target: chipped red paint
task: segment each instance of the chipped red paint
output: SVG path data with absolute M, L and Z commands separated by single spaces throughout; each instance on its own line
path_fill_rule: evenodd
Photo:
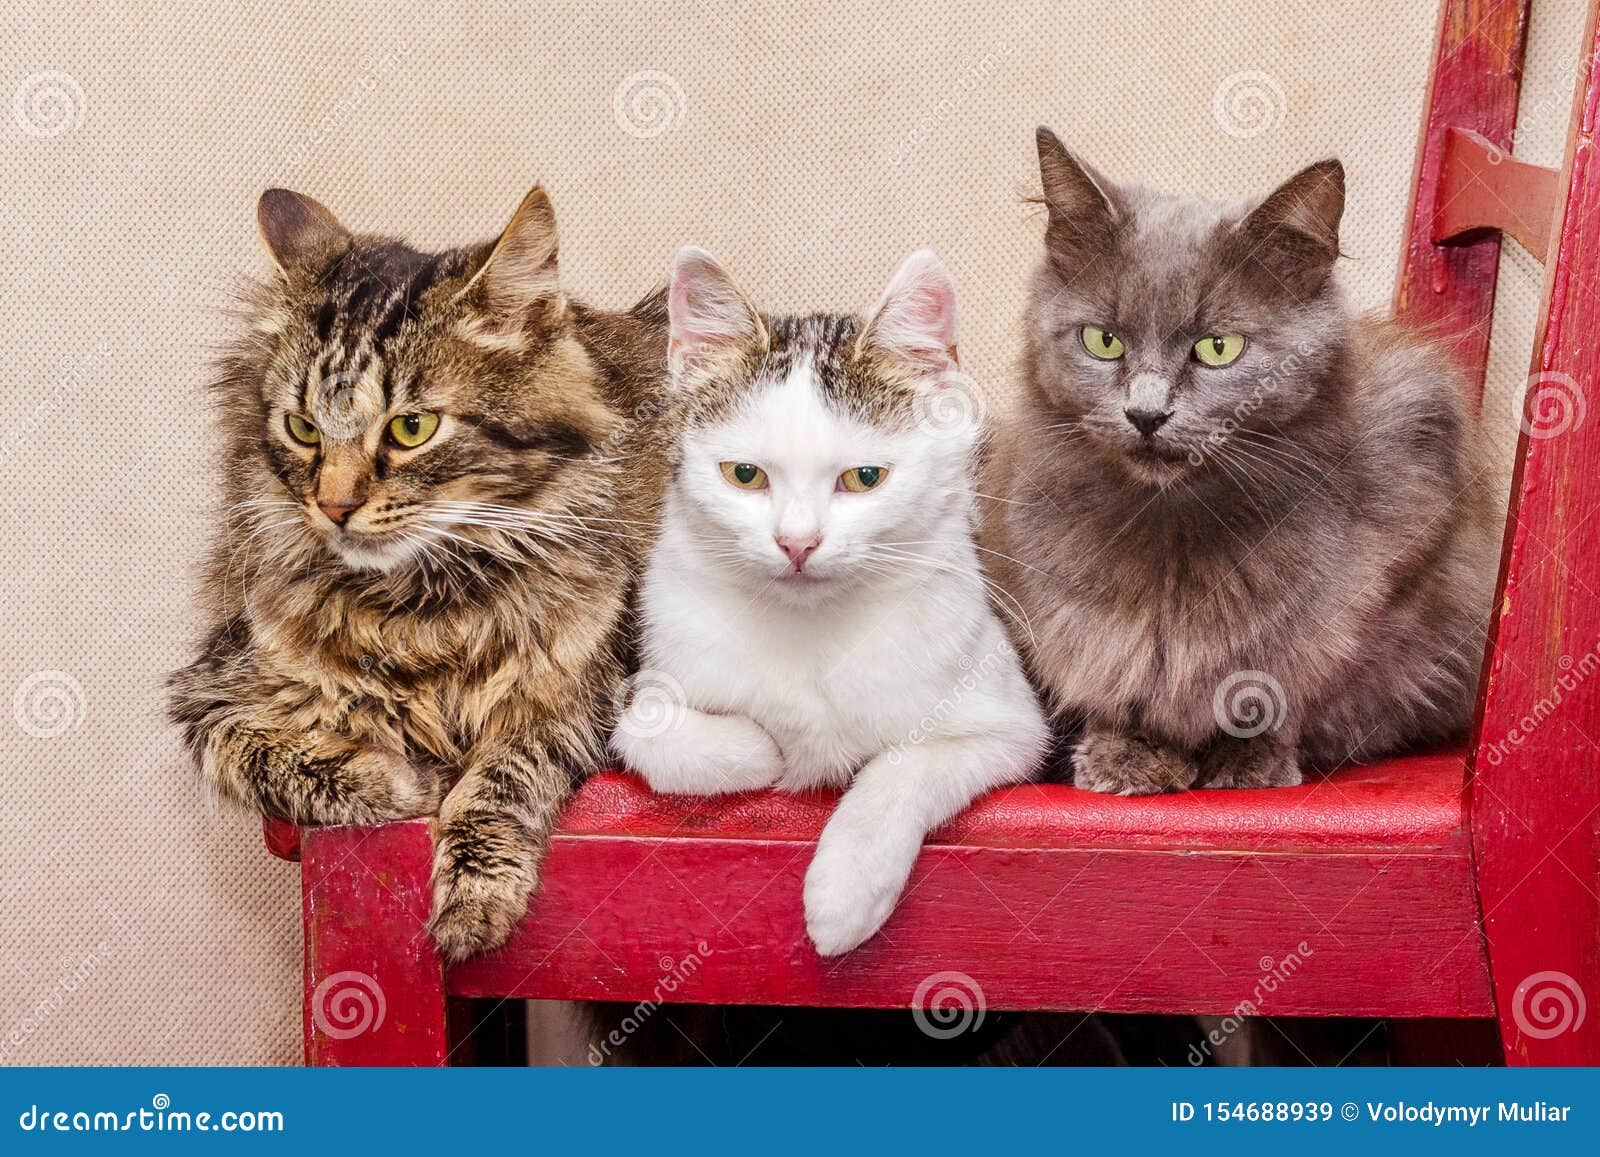
M 1594 280 L 1600 269 L 1600 166 L 1594 162 L 1600 95 L 1593 69 L 1600 56 L 1595 10 L 1591 8 L 1561 190 L 1563 209 L 1546 272 L 1544 322 L 1535 346 L 1530 402 L 1517 452 L 1502 580 L 1485 679 L 1474 771 L 1472 818 L 1480 890 L 1506 1057 L 1517 1064 L 1600 1064 L 1600 715 L 1600 682 L 1589 682 L 1600 659 L 1600 485 L 1600 303 Z
M 1508 155 L 1512 150 L 1526 41 L 1528 0 L 1443 0 L 1432 79 L 1420 136 L 1413 188 L 1412 208 L 1395 300 L 1396 314 L 1412 323 L 1449 337 L 1464 365 L 1472 367 L 1474 403 L 1481 395 L 1501 242 L 1498 234 L 1481 233 L 1448 246 L 1434 245 L 1434 222 L 1443 207 L 1439 190 L 1447 131 L 1452 127 L 1472 130 Z
M 304 1031 L 307 1064 L 320 1066 L 443 1065 L 449 1054 L 442 967 L 424 927 L 428 914 L 432 843 L 429 824 L 420 821 L 368 829 L 337 827 L 304 829 L 301 841 L 305 952 Z

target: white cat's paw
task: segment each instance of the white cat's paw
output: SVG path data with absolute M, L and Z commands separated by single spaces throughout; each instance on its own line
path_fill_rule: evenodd
M 652 789 L 660 793 L 707 795 L 753 791 L 770 787 L 782 777 L 785 767 L 782 754 L 772 737 L 751 719 L 741 716 L 707 714 L 689 709 L 668 728 L 634 726 L 628 712 L 621 717 L 612 741 L 612 750 L 645 779 Z
M 808 934 L 820 956 L 829 957 L 849 952 L 870 938 L 882 927 L 895 907 L 907 873 L 891 863 L 853 855 L 845 845 L 822 843 L 808 869 L 803 888 L 804 909 Z

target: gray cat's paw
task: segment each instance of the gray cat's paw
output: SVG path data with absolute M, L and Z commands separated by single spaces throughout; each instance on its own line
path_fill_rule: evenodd
M 1166 745 L 1118 732 L 1089 729 L 1080 739 L 1071 757 L 1075 786 L 1100 793 L 1123 795 L 1145 795 L 1186 790 L 1195 783 L 1196 770 L 1186 753 Z
M 1300 785 L 1303 780 L 1295 747 L 1270 736 L 1242 740 L 1230 738 L 1217 740 L 1200 753 L 1197 760 L 1200 775 L 1196 787 L 1210 789 L 1257 789 Z

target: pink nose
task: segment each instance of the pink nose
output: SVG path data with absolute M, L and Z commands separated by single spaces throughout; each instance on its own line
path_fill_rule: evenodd
M 776 542 L 788 557 L 797 572 L 802 571 L 806 561 L 820 545 L 820 535 L 797 537 L 782 535 L 776 536 Z

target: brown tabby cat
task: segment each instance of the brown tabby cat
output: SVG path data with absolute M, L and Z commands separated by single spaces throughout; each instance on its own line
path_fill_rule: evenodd
M 524 911 L 551 828 L 576 781 L 600 763 L 628 653 L 623 615 L 663 485 L 658 425 L 648 417 L 665 357 L 665 308 L 659 293 L 622 315 L 592 310 L 566 298 L 557 281 L 557 233 L 549 197 L 534 188 L 496 242 L 427 255 L 394 240 L 350 234 L 320 203 L 283 189 L 266 192 L 257 208 L 261 235 L 281 275 L 250 297 L 251 332 L 223 359 L 217 387 L 226 437 L 227 518 L 205 584 L 215 625 L 196 663 L 173 676 L 172 711 L 210 784 L 228 799 L 299 823 L 370 824 L 439 812 L 431 934 L 453 961 L 504 942 Z
M 1460 735 L 1470 723 L 1499 538 L 1492 456 L 1482 452 L 1461 377 L 1440 352 L 1391 326 L 1354 323 L 1332 278 L 1344 198 L 1343 168 L 1334 160 L 1311 166 L 1256 204 L 1220 205 L 1115 185 L 1076 160 L 1047 128 L 1037 137 L 1049 227 L 1026 313 L 1023 399 L 991 455 L 998 507 L 990 526 L 1001 581 L 1027 610 L 1033 634 L 1021 640 L 1058 717 L 1085 728 L 1072 758 L 1076 783 L 1097 791 L 1134 795 L 1187 788 L 1286 785 L 1301 782 L 1301 761 L 1326 768 Z

